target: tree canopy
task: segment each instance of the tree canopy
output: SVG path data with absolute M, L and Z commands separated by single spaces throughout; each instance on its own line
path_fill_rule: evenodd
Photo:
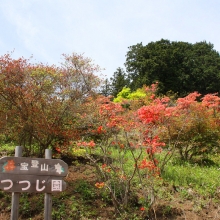
M 128 82 L 127 76 L 125 72 L 122 68 L 116 68 L 118 69 L 114 72 L 113 77 L 110 78 L 111 88 L 111 95 L 115 96 L 126 86 L 128 86 L 129 80 Z
M 83 112 L 82 104 L 89 96 L 93 95 L 99 85 L 100 80 L 93 74 L 99 71 L 99 67 L 92 64 L 90 59 L 77 54 L 67 55 L 64 56 L 64 62 L 61 67 L 50 66 L 41 64 L 31 64 L 28 60 L 21 58 L 16 60 L 11 58 L 10 53 L 0 57 L 0 132 L 6 139 L 24 147 L 29 146 L 26 148 L 28 154 L 32 152 L 32 148 L 39 146 L 38 152 L 42 154 L 44 150 L 49 147 L 54 147 L 61 144 L 64 145 L 78 135 L 78 131 L 76 127 L 79 112 Z
M 157 81 L 159 83 L 158 90 L 159 93 L 165 94 L 170 91 L 178 94 L 178 96 L 184 96 L 192 92 L 197 91 L 202 94 L 220 92 L 220 55 L 214 48 L 213 44 L 205 42 L 200 42 L 193 44 L 185 42 L 178 42 L 161 39 L 160 41 L 152 42 L 145 46 L 141 43 L 129 47 L 129 51 L 127 52 L 125 65 L 129 82 L 129 86 L 133 91 L 140 88 L 144 85 L 148 86 Z

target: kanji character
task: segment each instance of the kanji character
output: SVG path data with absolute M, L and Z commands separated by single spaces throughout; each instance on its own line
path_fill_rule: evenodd
M 47 166 L 44 162 L 44 164 L 41 164 L 41 171 L 48 171 L 48 164 Z
M 28 170 L 28 163 L 24 163 L 26 162 L 20 164 L 21 166 L 20 170 Z
M 37 160 L 31 160 L 31 165 L 32 163 L 31 167 L 36 168 L 40 167 L 37 165 L 39 165 L 39 161 Z
M 62 191 L 62 180 L 52 180 L 51 185 L 51 191 Z

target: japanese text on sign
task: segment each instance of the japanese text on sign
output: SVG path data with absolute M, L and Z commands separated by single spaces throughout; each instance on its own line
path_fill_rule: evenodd
M 68 168 L 67 164 L 62 161 L 58 159 L 44 159 L 40 158 L 36 159 L 21 157 L 6 157 L 0 159 L 0 164 L 1 170 L 0 168 L 0 173 L 5 173 L 24 174 L 28 174 L 45 175 L 66 176 Z
M 21 176 L 10 174 L 1 174 L 0 179 L 0 189 L 10 192 L 53 192 L 60 192 L 64 190 L 65 190 L 66 185 L 64 181 L 59 177 L 51 177 L 41 176 L 27 175 Z

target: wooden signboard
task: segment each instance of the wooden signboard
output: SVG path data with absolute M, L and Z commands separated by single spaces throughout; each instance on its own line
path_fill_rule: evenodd
M 7 174 L 28 175 L 38 175 L 43 176 L 41 175 L 50 176 L 66 176 L 68 171 L 68 165 L 63 161 L 59 159 L 52 159 L 36 158 L 16 157 L 4 157 L 0 158 L 0 174 L 3 173 Z
M 62 179 L 68 174 L 68 168 L 67 164 L 63 161 L 58 159 L 52 159 L 52 152 L 49 148 L 45 150 L 45 158 L 30 158 L 22 157 L 22 146 L 16 146 L 15 151 L 15 157 L 4 157 L 0 158 L 0 189 L 8 192 L 12 192 L 12 199 L 11 216 L 10 220 L 18 220 L 19 214 L 19 197 L 21 192 L 26 192 L 45 193 L 44 202 L 44 220 L 52 220 L 52 200 L 51 193 L 61 192 L 66 189 L 66 184 Z
M 51 193 L 60 192 L 66 189 L 66 184 L 62 179 L 67 175 L 68 169 L 68 165 L 63 161 L 59 159 L 30 158 L 22 157 L 2 157 L 0 160 L 0 189 L 10 192 L 30 192 L 47 193 Z
M 65 190 L 66 188 L 66 184 L 63 180 L 63 177 L 52 176 L 48 176 L 22 175 L 6 174 L 2 173 L 1 175 L 0 173 L 0 189 L 1 189 L 8 192 L 24 192 L 47 193 L 52 193 L 61 192 Z

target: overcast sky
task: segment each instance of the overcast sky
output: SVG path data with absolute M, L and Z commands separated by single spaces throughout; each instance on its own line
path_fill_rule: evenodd
M 183 41 L 191 43 L 205 41 L 213 43 L 216 50 L 220 52 L 220 0 L 0 0 L 0 55 L 3 55 L 14 50 L 13 57 L 16 58 L 21 57 L 28 58 L 33 55 L 33 62 L 40 62 L 58 65 L 62 60 L 62 53 L 69 54 L 73 52 L 81 54 L 92 59 L 94 63 L 105 69 L 103 72 L 108 78 L 111 77 L 118 67 L 124 67 L 128 47 L 141 42 L 145 45 L 150 42 L 165 39 L 172 41 Z

